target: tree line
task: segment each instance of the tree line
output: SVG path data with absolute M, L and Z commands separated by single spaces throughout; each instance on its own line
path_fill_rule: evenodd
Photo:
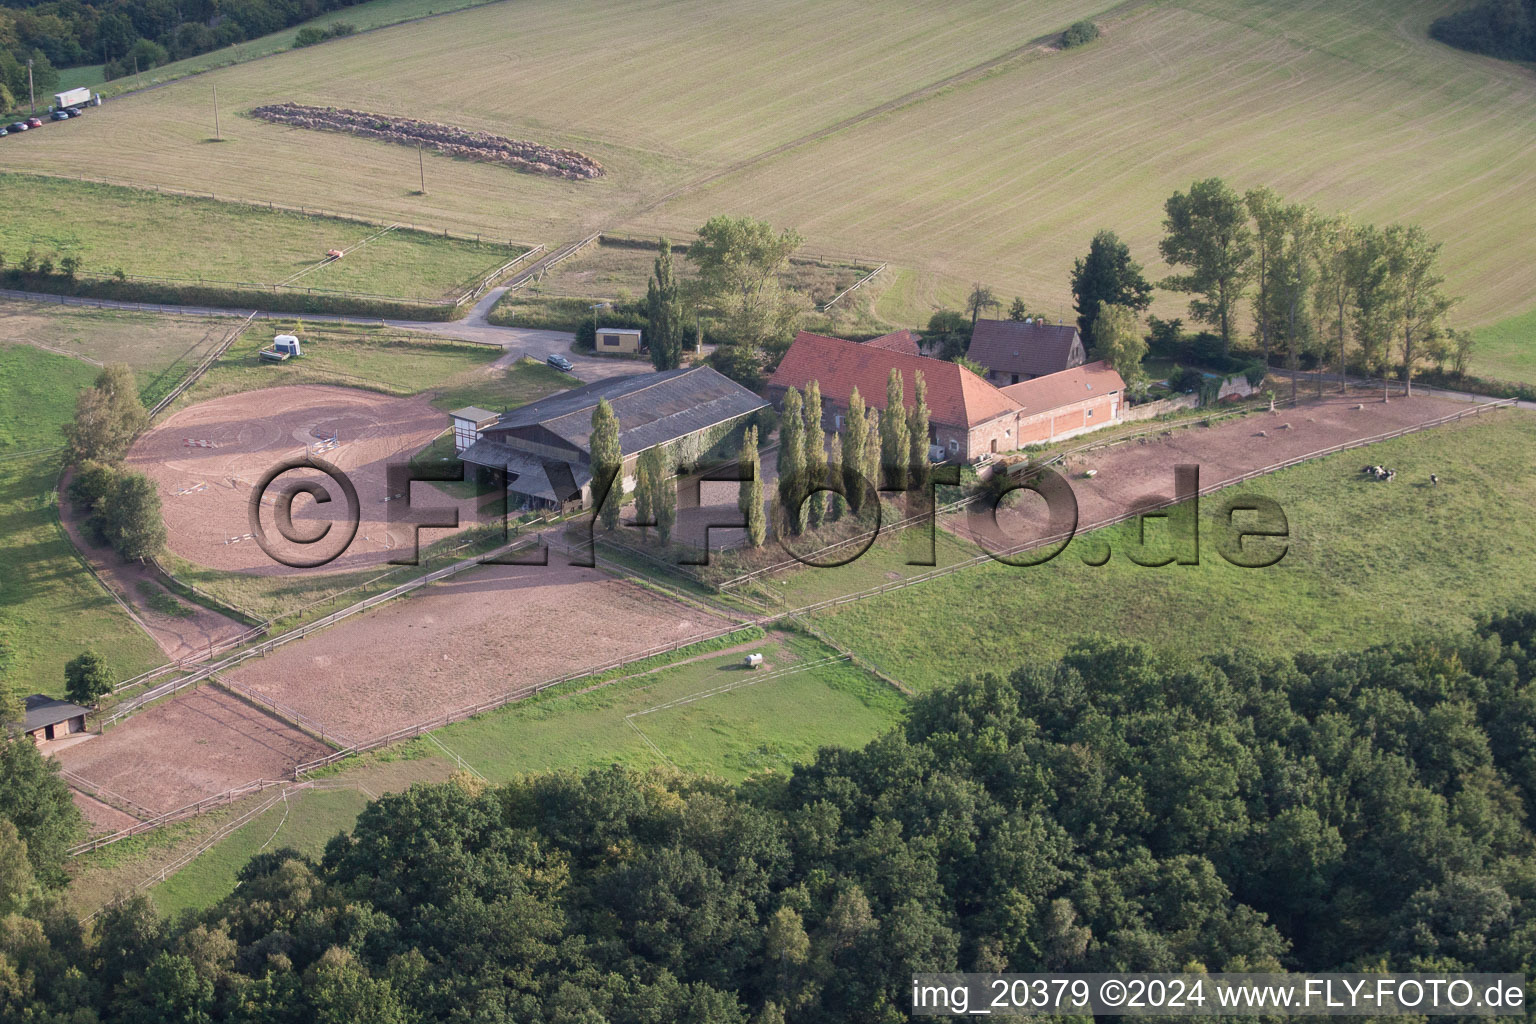
M 151 0 L 111 0 L 101 3 L 84 3 L 77 0 L 48 0 L 39 4 L 20 0 L 4 0 L 0 5 L 0 75 L 17 99 L 25 98 L 25 63 L 33 57 L 35 85 L 40 96 L 53 92 L 57 83 L 56 68 L 95 64 L 105 64 L 104 77 L 109 80 L 263 36 L 352 5 L 358 0 L 183 0 L 175 5 Z M 19 62 L 22 72 L 18 92 L 12 65 Z
M 1524 971 L 1536 952 L 1536 884 L 1529 819 L 1536 799 L 1536 613 L 1489 618 L 1473 631 L 1356 652 L 1271 659 L 1240 651 L 1190 663 L 1161 658 L 1130 642 L 1088 640 L 1057 660 L 967 678 L 913 701 L 905 723 L 858 750 L 824 749 L 809 763 L 734 785 L 666 770 L 536 774 L 494 788 L 466 776 L 377 800 L 315 860 L 285 848 L 260 852 L 241 869 L 235 892 L 208 910 L 164 921 L 141 896 L 109 908 L 86 930 L 59 890 L 62 826 L 74 812 L 52 767 L 14 741 L 0 755 L 0 1018 L 24 1020 L 312 1022 L 571 1021 L 814 1024 L 906 1020 L 912 974 L 924 971 Z

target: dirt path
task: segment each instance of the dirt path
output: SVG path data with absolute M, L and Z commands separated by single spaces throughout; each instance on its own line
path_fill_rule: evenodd
M 93 547 L 86 543 L 67 493 L 69 476 L 61 484 L 60 517 L 74 547 L 130 605 L 138 622 L 172 662 L 206 655 L 210 647 L 247 632 L 246 625 L 221 613 L 178 597 L 174 599 L 188 612 L 184 618 L 155 610 L 148 604 L 144 590 L 165 592 L 158 574 L 151 566 L 136 562 L 125 562 L 108 547 Z

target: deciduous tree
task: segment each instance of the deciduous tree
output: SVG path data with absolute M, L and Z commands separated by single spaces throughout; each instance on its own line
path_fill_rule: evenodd
M 825 486 L 827 479 L 827 461 L 825 449 L 825 436 L 822 423 L 822 404 L 818 381 L 813 380 L 808 383 L 803 404 L 803 469 L 806 491 Z M 825 492 L 818 491 L 809 494 L 805 509 L 805 524 L 808 529 L 814 529 L 820 526 L 824 518 Z
M 764 491 L 759 450 L 758 427 L 748 427 L 743 440 L 740 457 L 742 471 L 751 478 L 745 479 L 739 484 L 738 508 L 746 525 L 747 541 L 752 548 L 760 548 L 766 539 L 766 525 L 764 507 Z
M 94 705 L 99 698 L 111 692 L 114 684 L 114 679 L 110 666 L 100 654 L 93 650 L 86 650 L 66 664 L 65 671 L 66 694 L 69 700 L 82 705 Z
M 903 378 L 899 369 L 893 367 L 888 374 L 885 414 L 881 418 L 881 459 L 884 472 L 885 486 L 895 489 L 903 489 L 907 486 L 909 449 L 909 442 Z
M 930 415 L 927 402 L 926 376 L 919 370 L 914 373 L 914 404 L 908 414 L 907 426 L 910 450 L 909 455 L 909 485 L 913 490 L 922 491 L 926 489 L 930 473 L 928 450 L 930 442 Z
M 1095 355 L 1106 361 L 1127 381 L 1138 373 L 1147 348 L 1135 311 L 1126 306 L 1102 302 L 1094 318 L 1096 344 Z
M 802 501 L 805 491 L 804 436 L 803 402 L 799 392 L 790 387 L 783 398 L 777 462 L 779 509 L 776 518 L 779 525 L 780 536 L 800 534 L 802 529 Z
M 593 502 L 598 502 L 598 514 L 603 525 L 610 530 L 617 528 L 624 494 L 622 461 L 619 422 L 611 406 L 606 399 L 601 399 L 592 414 L 589 448 L 591 454 Z
M 1176 193 L 1165 203 L 1164 237 L 1158 246 L 1162 257 L 1172 266 L 1187 268 L 1186 272 L 1165 277 L 1162 287 L 1195 295 L 1189 306 L 1192 317 L 1217 328 L 1222 340 L 1222 355 L 1230 355 L 1234 315 L 1252 277 L 1253 240 L 1244 201 L 1218 177 L 1195 182 L 1188 194 Z
M 1085 345 L 1092 348 L 1095 343 L 1094 321 L 1101 303 L 1124 306 L 1138 312 L 1146 310 L 1151 304 L 1152 287 L 1145 279 L 1141 265 L 1132 259 L 1127 245 L 1112 231 L 1102 229 L 1093 236 L 1087 255 L 1076 260 L 1071 277 L 1078 327 Z
M 648 287 L 646 304 L 648 321 L 647 336 L 652 365 L 659 371 L 677 368 L 681 362 L 684 330 L 683 313 L 679 284 L 675 275 L 669 239 L 660 238 L 659 250 Z
M 791 254 L 803 243 L 800 234 L 789 229 L 776 233 L 767 222 L 745 217 L 715 216 L 700 229 L 698 240 L 688 246 L 688 258 L 698 269 L 698 290 L 702 302 L 713 309 L 724 336 L 731 340 L 721 348 L 737 348 L 741 351 L 732 354 L 732 365 L 755 368 L 759 377 L 764 366 L 775 361 L 790 341 L 805 305 L 803 297 L 785 287 L 780 277 L 787 268 Z M 741 382 L 756 387 L 756 380 Z
M 970 325 L 974 328 L 982 312 L 1000 307 L 1001 303 L 993 290 L 979 282 L 975 282 L 966 300 L 966 308 L 970 315 Z
M 97 504 L 97 516 L 103 535 L 120 556 L 128 560 L 144 560 L 156 555 L 164 548 L 166 533 L 158 490 L 145 474 L 125 471 L 119 475 L 107 496 Z
M 71 461 L 97 460 L 110 463 L 120 460 L 136 435 L 144 428 L 147 418 L 131 368 L 118 362 L 104 367 L 93 385 L 78 396 L 74 419 L 63 426 Z

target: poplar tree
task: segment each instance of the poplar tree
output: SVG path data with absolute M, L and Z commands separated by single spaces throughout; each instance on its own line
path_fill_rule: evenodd
M 777 460 L 778 486 L 780 505 L 779 521 L 781 534 L 798 535 L 801 531 L 800 498 L 804 495 L 803 405 L 800 394 L 791 386 L 784 397 Z
M 622 456 L 619 435 L 619 423 L 613 409 L 606 399 L 601 399 L 592 414 L 589 444 L 591 454 L 593 497 L 594 501 L 600 501 L 599 515 L 604 527 L 611 530 L 617 527 L 623 495 Z M 606 486 L 610 493 L 602 493 Z
M 635 504 L 635 520 L 642 530 L 642 536 L 647 536 L 646 531 L 654 516 L 654 486 L 652 453 L 656 450 L 652 448 L 641 454 L 637 461 L 636 469 Z
M 869 487 L 875 490 L 874 499 L 878 502 L 878 495 L 881 477 L 881 413 L 871 406 L 866 408 L 865 419 L 865 429 L 862 472 Z
M 661 238 L 659 242 L 659 252 L 648 287 L 646 303 L 648 324 L 647 337 L 651 359 L 656 370 L 663 371 L 677 368 L 681 361 L 683 325 L 683 314 L 679 287 L 674 270 L 669 239 Z
M 929 411 L 926 398 L 927 393 L 925 376 L 922 371 L 915 371 L 915 403 L 908 415 L 908 428 L 910 451 L 910 475 L 909 484 L 912 489 L 922 491 L 927 487 L 930 471 L 928 454 L 929 440 Z
M 867 428 L 865 413 L 865 404 L 858 388 L 854 387 L 850 394 L 841 447 L 844 479 L 844 492 L 850 509 L 856 513 L 862 508 L 866 484 L 859 476 L 863 471 L 865 464 L 865 444 Z
M 738 506 L 746 526 L 748 544 L 755 549 L 761 547 L 766 538 L 766 525 L 764 513 L 764 494 L 759 451 L 758 428 L 754 426 L 747 430 L 743 440 L 740 458 L 742 468 L 749 471 L 751 479 L 742 481 L 739 492 Z
M 659 539 L 663 545 L 668 544 L 677 517 L 676 498 L 676 483 L 668 458 L 659 446 L 646 453 L 652 455 L 652 464 L 650 472 L 652 487 L 651 512 L 656 522 Z
M 880 443 L 885 485 L 895 489 L 904 489 L 907 482 L 908 434 L 905 410 L 903 377 L 899 370 L 893 367 L 888 376 L 885 414 L 881 418 Z
M 818 490 L 811 494 L 812 489 L 826 486 L 827 468 L 824 433 L 822 427 L 822 404 L 818 381 L 813 380 L 808 383 L 803 405 L 803 472 L 805 481 L 801 494 L 809 493 L 805 511 L 805 526 L 810 530 L 820 526 L 824 519 L 825 493 Z
M 843 494 L 837 492 L 837 488 L 844 486 L 843 459 L 843 441 L 841 434 L 833 433 L 830 439 L 828 451 L 828 463 L 826 475 L 827 485 L 834 490 L 826 496 L 825 520 L 831 524 L 840 520 L 843 514 L 846 500 Z

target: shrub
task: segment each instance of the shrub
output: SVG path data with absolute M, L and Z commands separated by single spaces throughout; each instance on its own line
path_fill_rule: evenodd
M 1182 393 L 1197 392 L 1205 378 L 1199 371 L 1189 368 L 1183 368 L 1170 379 L 1170 386 L 1176 391 Z
M 92 650 L 87 650 L 69 662 L 65 667 L 66 685 L 66 694 L 69 700 L 78 704 L 93 704 L 101 697 L 111 692 L 114 681 L 111 670 L 103 657 Z
M 325 34 L 321 29 L 311 26 L 306 26 L 297 32 L 293 44 L 293 48 L 300 48 L 317 44 L 323 41 L 327 38 Z
M 1084 19 L 1074 23 L 1062 34 L 1062 48 L 1074 48 L 1093 41 L 1099 37 L 1100 31 L 1093 21 Z

